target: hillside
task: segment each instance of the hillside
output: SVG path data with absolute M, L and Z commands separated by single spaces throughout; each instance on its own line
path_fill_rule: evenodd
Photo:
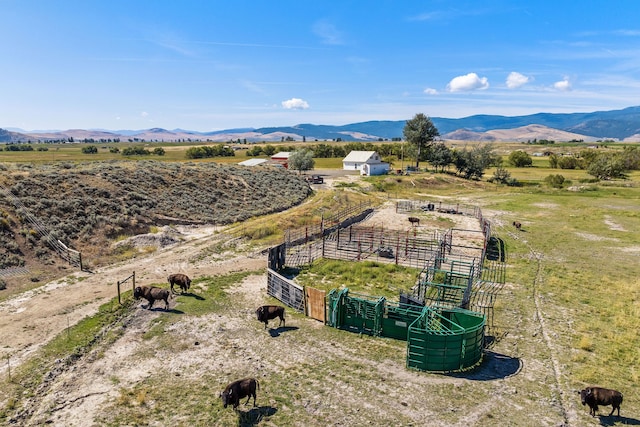
M 377 141 L 402 137 L 406 120 L 390 121 L 371 121 L 341 125 L 300 124 L 293 126 L 232 129 L 202 132 L 181 129 L 169 130 L 158 128 L 142 130 L 121 130 L 115 131 L 78 129 L 62 131 L 48 131 L 38 132 L 16 131 L 10 132 L 0 130 L 0 142 L 66 140 L 71 138 L 75 141 L 90 139 L 107 142 L 116 139 L 123 141 L 183 141 L 228 142 L 234 140 L 245 140 L 249 142 L 268 142 L 292 139 L 297 141 L 332 140 Z M 631 107 L 619 110 L 564 114 L 550 113 L 540 113 L 522 116 L 476 115 L 457 119 L 437 117 L 430 117 L 444 139 L 452 139 L 476 141 L 514 141 L 513 131 L 533 125 L 539 126 L 535 138 L 562 141 L 576 140 L 593 141 L 600 139 L 624 140 L 629 142 L 640 141 L 640 107 Z
M 280 168 L 262 168 L 258 169 L 209 163 L 123 162 L 94 162 L 83 164 L 16 165 L 4 166 L 0 184 L 0 269 L 27 268 L 35 282 L 56 275 L 57 269 L 65 269 L 65 265 L 44 241 L 51 238 L 80 251 L 86 264 L 96 266 L 113 259 L 128 248 L 111 244 L 122 237 L 151 232 L 161 225 L 192 224 L 227 224 L 242 221 L 252 217 L 280 211 L 302 202 L 311 192 L 309 185 L 296 175 Z

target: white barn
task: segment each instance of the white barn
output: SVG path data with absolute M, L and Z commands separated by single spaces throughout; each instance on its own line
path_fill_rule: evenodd
M 374 151 L 351 151 L 343 160 L 343 170 L 359 170 L 361 175 L 369 176 L 378 175 L 382 175 L 388 173 L 390 164 L 382 161 L 378 153 Z

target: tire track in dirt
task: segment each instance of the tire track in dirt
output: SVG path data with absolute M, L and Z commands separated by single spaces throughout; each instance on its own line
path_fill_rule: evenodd
M 577 417 L 575 411 L 571 410 L 569 405 L 566 401 L 564 394 L 562 390 L 561 381 L 562 372 L 551 337 L 549 335 L 549 329 L 542 311 L 542 304 L 540 296 L 540 288 L 544 282 L 543 266 L 544 254 L 535 250 L 529 242 L 519 236 L 520 232 L 515 233 L 507 232 L 511 237 L 523 243 L 528 250 L 531 258 L 536 261 L 536 271 L 532 286 L 532 296 L 535 306 L 535 316 L 534 320 L 538 325 L 550 358 L 554 375 L 554 384 L 553 388 L 558 402 L 558 406 L 564 421 L 562 425 L 567 426 L 577 425 Z

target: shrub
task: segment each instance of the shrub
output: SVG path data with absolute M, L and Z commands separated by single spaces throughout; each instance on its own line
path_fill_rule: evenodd
M 544 178 L 544 182 L 554 188 L 562 188 L 565 181 L 565 177 L 559 174 L 551 174 Z

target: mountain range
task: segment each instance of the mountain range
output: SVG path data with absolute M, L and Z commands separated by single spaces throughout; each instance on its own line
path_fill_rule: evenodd
M 454 119 L 450 118 L 430 117 L 440 133 L 441 139 L 475 141 L 522 141 L 546 139 L 560 142 L 576 140 L 587 142 L 606 140 L 640 142 L 640 105 L 619 110 L 599 111 L 588 113 L 540 113 L 521 116 L 477 115 Z M 301 124 L 285 127 L 243 128 L 204 132 L 200 132 L 181 129 L 168 130 L 159 128 L 136 130 L 70 129 L 65 131 L 26 131 L 14 128 L 0 129 L 0 142 L 14 142 L 70 140 L 80 142 L 85 140 L 106 141 L 174 142 L 181 141 L 225 142 L 243 140 L 250 142 L 278 142 L 283 140 L 330 141 L 339 139 L 345 141 L 368 141 L 391 140 L 402 137 L 406 120 L 394 121 L 371 121 L 341 125 L 327 125 Z

